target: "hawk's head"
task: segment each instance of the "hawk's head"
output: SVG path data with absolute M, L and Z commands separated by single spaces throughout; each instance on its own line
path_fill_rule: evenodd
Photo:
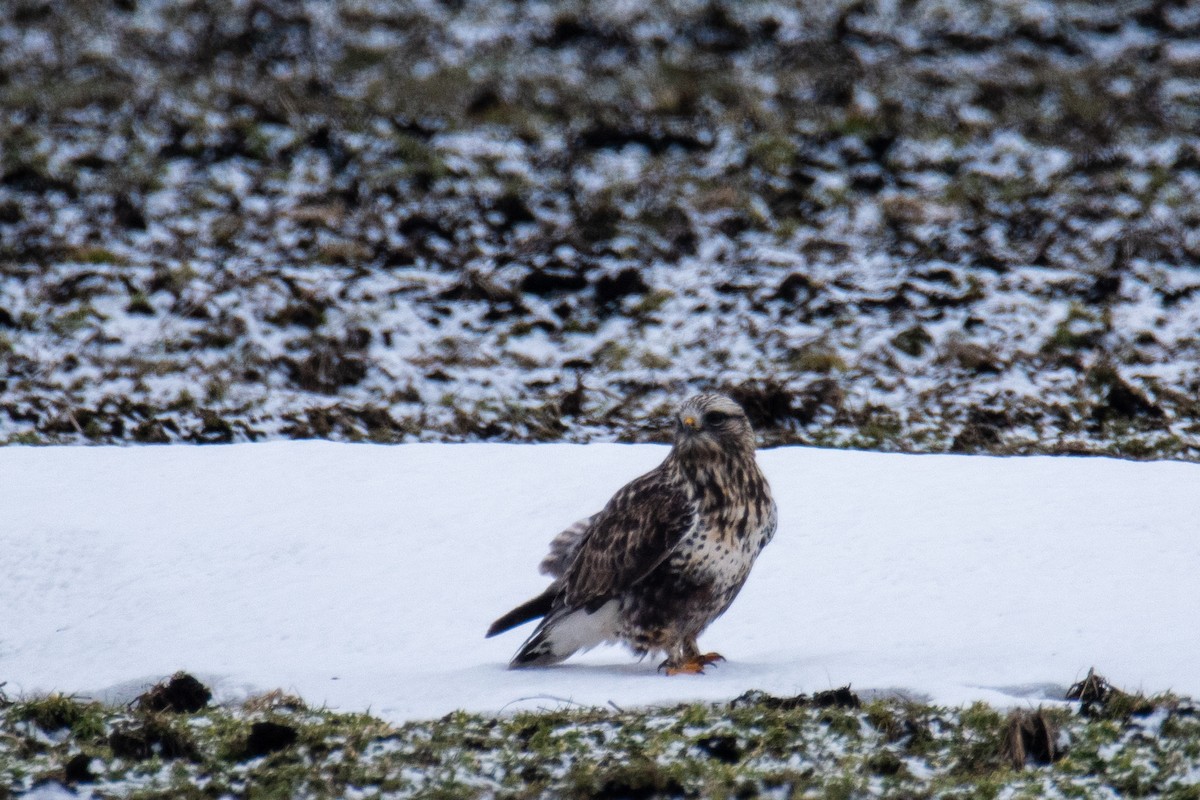
M 687 399 L 680 407 L 676 416 L 675 447 L 683 451 L 718 451 L 744 453 L 753 453 L 756 445 L 753 431 L 743 409 L 729 397 L 717 394 L 700 394 Z

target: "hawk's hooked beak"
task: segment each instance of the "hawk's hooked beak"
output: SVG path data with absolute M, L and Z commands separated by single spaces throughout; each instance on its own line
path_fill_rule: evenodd
M 700 425 L 696 417 L 692 415 L 687 415 L 680 419 L 681 426 L 695 430 L 700 430 Z

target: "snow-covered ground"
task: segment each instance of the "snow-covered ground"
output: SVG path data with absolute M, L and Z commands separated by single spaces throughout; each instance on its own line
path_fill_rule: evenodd
M 698 698 L 728 698 L 752 688 L 793 695 L 851 683 L 856 690 L 903 690 L 953 704 L 978 698 L 1005 704 L 1056 695 L 1093 665 L 1120 687 L 1200 694 L 1200 642 L 1194 622 L 1200 618 L 1200 465 L 1060 457 L 915 456 L 781 447 L 759 453 L 781 508 L 780 528 L 738 600 L 700 642 L 729 658 L 704 676 L 665 677 L 619 648 L 602 648 L 553 669 L 507 671 L 522 632 L 484 640 L 489 622 L 545 585 L 535 568 L 556 531 L 600 506 L 619 485 L 660 461 L 667 449 L 651 445 L 351 445 L 322 442 L 274 442 L 216 447 L 0 448 L 5 575 L 0 584 L 0 678 L 9 696 L 52 690 L 125 700 L 177 669 L 189 670 L 216 686 L 219 699 L 277 687 L 341 710 L 366 710 L 394 720 L 440 715 L 452 709 L 491 710 L 577 703 L 630 705 Z
M 143 3 L 33 4 L 38 11 L 0 16 L 0 444 L 206 443 L 318 438 L 348 441 L 647 441 L 646 419 L 665 416 L 684 393 L 718 389 L 741 397 L 765 442 L 913 452 L 1078 453 L 1200 459 L 1200 26 L 1200 3 L 1128 2 L 673 2 L 299 2 Z

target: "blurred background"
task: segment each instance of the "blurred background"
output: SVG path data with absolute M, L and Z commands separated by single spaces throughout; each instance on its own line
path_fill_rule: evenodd
M 1200 4 L 1162 0 L 1123 2 L 570 2 L 41 2 L 10 0 L 0 25 L 0 443 L 219 442 L 318 437 L 347 441 L 666 441 L 665 415 L 688 392 L 719 389 L 743 401 L 765 442 L 922 452 L 1083 453 L 1197 459 L 1200 443 Z

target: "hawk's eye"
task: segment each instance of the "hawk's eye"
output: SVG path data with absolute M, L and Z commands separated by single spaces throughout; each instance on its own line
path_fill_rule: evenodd
M 719 425 L 726 421 L 731 416 L 723 412 L 715 411 L 710 411 L 704 415 L 704 424 L 710 427 Z

